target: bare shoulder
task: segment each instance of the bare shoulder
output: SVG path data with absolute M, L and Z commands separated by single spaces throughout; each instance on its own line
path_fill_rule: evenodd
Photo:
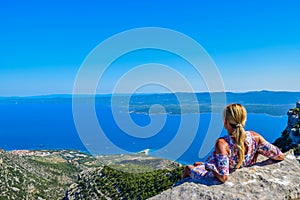
M 216 153 L 221 154 L 228 154 L 229 150 L 228 144 L 224 138 L 218 138 L 216 142 Z
M 249 131 L 253 134 L 253 136 L 258 137 L 262 136 L 258 133 L 254 131 Z
M 260 134 L 254 131 L 250 131 L 253 135 L 254 136 L 256 141 L 259 143 L 263 143 L 265 140 Z

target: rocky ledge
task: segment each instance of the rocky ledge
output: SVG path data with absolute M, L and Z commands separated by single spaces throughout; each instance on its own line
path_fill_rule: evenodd
M 273 143 L 277 146 L 284 152 L 290 149 L 294 149 L 295 152 L 300 153 L 300 100 L 296 103 L 296 107 L 292 109 L 291 109 L 287 112 L 288 118 L 287 126 L 285 130 L 282 132 L 281 137 L 280 137 Z
M 237 200 L 260 199 L 300 199 L 300 170 L 299 159 L 296 158 L 292 150 L 285 153 L 285 160 L 280 162 L 274 162 L 261 156 L 258 161 L 254 166 L 242 168 L 237 170 L 231 174 L 226 182 L 222 184 L 214 179 L 204 179 L 198 182 L 196 182 L 191 179 L 187 179 L 183 180 L 173 187 L 150 199 L 153 200 L 158 200 L 162 199 L 166 200 L 181 199 L 195 200 L 202 199 L 233 199 Z

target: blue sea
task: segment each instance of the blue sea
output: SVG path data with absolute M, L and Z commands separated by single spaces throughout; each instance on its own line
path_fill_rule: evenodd
M 78 134 L 73 118 L 72 111 L 72 104 L 69 100 L 57 101 L 14 101 L 0 101 L 0 148 L 7 150 L 24 149 L 72 149 L 89 152 L 88 144 L 82 141 L 82 135 Z M 203 113 L 165 114 L 159 113 L 155 114 L 151 114 L 152 120 L 159 119 L 166 117 L 166 122 L 162 128 L 154 135 L 143 138 L 131 136 L 120 129 L 113 119 L 109 106 L 102 104 L 98 104 L 96 108 L 99 124 L 109 141 L 119 148 L 132 153 L 141 151 L 145 149 L 150 149 L 150 155 L 157 156 L 185 163 L 192 163 L 197 160 L 206 159 L 199 156 L 199 151 L 206 134 L 212 134 L 207 132 L 212 113 Z M 287 124 L 287 116 L 284 114 L 277 116 L 261 113 L 249 113 L 246 128 L 248 130 L 254 130 L 264 136 L 268 141 L 272 142 L 281 135 Z M 164 153 L 163 151 L 156 153 L 167 145 L 175 138 L 183 116 L 185 120 L 193 122 L 196 118 L 200 117 L 197 131 L 188 146 L 183 147 L 178 143 L 178 149 L 173 150 L 176 157 L 168 152 Z M 146 113 L 131 112 L 130 116 L 135 124 L 143 127 L 151 123 L 151 117 Z M 103 149 L 104 154 L 109 153 L 110 149 L 100 142 L 96 144 Z M 223 130 L 215 136 L 214 140 L 227 133 Z M 190 137 L 189 129 L 185 129 L 184 133 L 187 139 Z M 176 154 L 177 150 L 182 152 Z M 208 152 L 213 149 L 207 149 Z

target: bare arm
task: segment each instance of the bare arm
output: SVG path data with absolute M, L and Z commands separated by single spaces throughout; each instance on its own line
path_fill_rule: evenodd
M 263 144 L 267 142 L 261 135 L 257 133 L 252 131 L 252 135 L 253 134 L 258 145 L 259 145 Z M 280 151 L 278 156 L 274 157 L 270 157 L 270 159 L 274 160 L 278 160 L 279 161 L 284 160 L 284 154 L 279 150 Z M 254 160 L 256 163 L 257 156 L 256 154 L 254 158 L 256 160 Z
M 227 182 L 228 176 L 226 175 L 221 175 L 214 171 L 211 172 L 215 175 L 215 177 L 219 178 L 217 179 L 220 180 L 223 184 L 226 180 Z
M 217 140 L 215 150 L 217 154 L 228 155 L 229 153 L 229 148 L 227 143 L 223 138 L 222 140 L 221 138 Z M 212 171 L 212 172 L 221 182 L 225 182 L 228 178 L 228 176 L 226 175 L 222 175 L 216 172 L 217 171 Z M 211 169 L 206 169 L 209 170 Z

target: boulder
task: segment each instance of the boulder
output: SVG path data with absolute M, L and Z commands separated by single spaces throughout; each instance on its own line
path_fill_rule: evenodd
M 287 125 L 286 129 L 282 132 L 281 136 L 275 140 L 274 144 L 277 146 L 284 152 L 290 149 L 293 149 L 300 153 L 300 151 L 297 151 L 297 149 L 300 148 L 300 101 L 298 101 L 295 108 L 291 109 L 287 112 L 288 118 Z

